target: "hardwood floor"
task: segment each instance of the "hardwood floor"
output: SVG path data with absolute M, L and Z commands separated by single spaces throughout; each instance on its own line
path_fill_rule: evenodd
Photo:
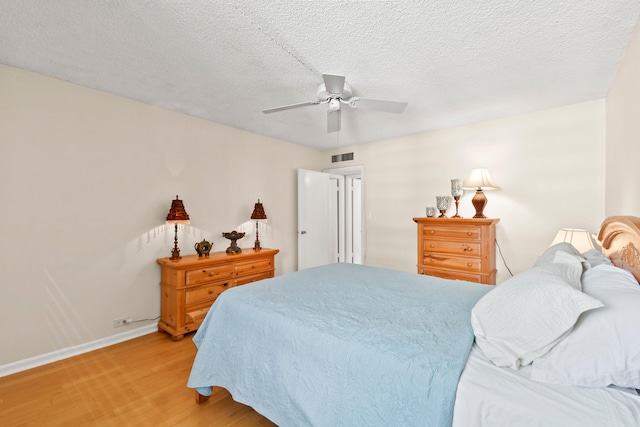
M 226 390 L 216 388 L 208 401 L 200 405 L 195 404 L 194 390 L 185 387 L 196 350 L 189 334 L 180 342 L 173 342 L 167 334 L 157 332 L 109 347 L 8 376 L 0 379 L 0 425 L 6 426 L 276 426 L 251 408 L 234 401 Z

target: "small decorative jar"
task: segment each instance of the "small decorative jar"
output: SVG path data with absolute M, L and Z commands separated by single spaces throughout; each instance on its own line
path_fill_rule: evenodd
M 195 244 L 194 247 L 199 257 L 208 257 L 212 248 L 213 248 L 213 243 L 211 243 L 203 239 L 202 241 Z

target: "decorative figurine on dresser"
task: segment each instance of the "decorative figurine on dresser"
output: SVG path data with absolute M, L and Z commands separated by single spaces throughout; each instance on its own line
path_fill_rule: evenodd
M 242 252 L 242 250 L 237 244 L 237 240 L 241 239 L 245 236 L 246 232 L 238 232 L 234 230 L 230 232 L 222 232 L 222 236 L 230 240 L 231 242 L 230 246 L 226 250 L 227 253 L 237 254 Z
M 495 228 L 500 219 L 481 218 L 464 219 L 460 218 L 420 217 L 412 219 L 417 223 L 418 251 L 418 259 L 417 268 L 419 274 L 430 275 L 448 279 L 457 279 L 486 284 L 495 284 L 496 280 L 495 254 L 496 240 Z
M 167 258 L 158 259 L 157 263 L 161 266 L 161 313 L 158 328 L 169 333 L 174 341 L 182 340 L 184 334 L 197 330 L 209 309 L 219 295 L 227 289 L 264 279 L 274 277 L 275 268 L 274 259 L 279 250 L 273 249 L 263 249 L 259 251 L 249 251 L 241 253 L 213 252 L 207 257 L 194 254 L 185 256 L 178 260 Z
M 196 251 L 199 257 L 204 257 L 202 256 L 208 257 L 212 248 L 213 248 L 213 243 L 211 243 L 203 239 L 202 241 L 194 244 L 194 248 Z

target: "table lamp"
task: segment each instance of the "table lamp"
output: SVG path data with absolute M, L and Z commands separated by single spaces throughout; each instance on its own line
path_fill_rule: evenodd
M 178 240 L 177 236 L 178 228 L 178 224 L 190 224 L 190 219 L 184 207 L 183 202 L 176 195 L 176 199 L 172 201 L 171 207 L 166 219 L 166 224 L 175 224 L 175 228 L 174 247 L 172 250 L 172 254 L 170 259 L 176 261 L 181 259 L 180 253 L 180 249 L 178 247 Z
M 487 199 L 482 190 L 492 190 L 500 188 L 493 182 L 488 169 L 484 168 L 476 168 L 471 171 L 469 176 L 462 186 L 463 189 L 475 189 L 476 193 L 472 199 L 472 203 L 476 211 L 476 213 L 473 218 L 487 218 L 483 213 L 483 210 L 487 203 Z
M 260 251 L 261 247 L 259 239 L 259 222 L 267 220 L 267 217 L 263 205 L 258 198 L 258 202 L 254 204 L 254 209 L 252 213 L 250 218 L 256 221 L 256 238 L 254 246 L 254 251 Z

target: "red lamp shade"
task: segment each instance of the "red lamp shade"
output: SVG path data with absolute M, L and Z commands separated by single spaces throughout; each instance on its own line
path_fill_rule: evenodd
M 174 224 L 189 224 L 190 220 L 189 216 L 184 207 L 183 201 L 176 196 L 176 199 L 172 201 L 171 207 L 166 219 L 167 223 Z
M 254 204 L 254 209 L 251 215 L 251 219 L 254 220 L 266 220 L 267 218 L 264 208 L 262 203 L 261 203 L 259 199 L 258 202 Z

